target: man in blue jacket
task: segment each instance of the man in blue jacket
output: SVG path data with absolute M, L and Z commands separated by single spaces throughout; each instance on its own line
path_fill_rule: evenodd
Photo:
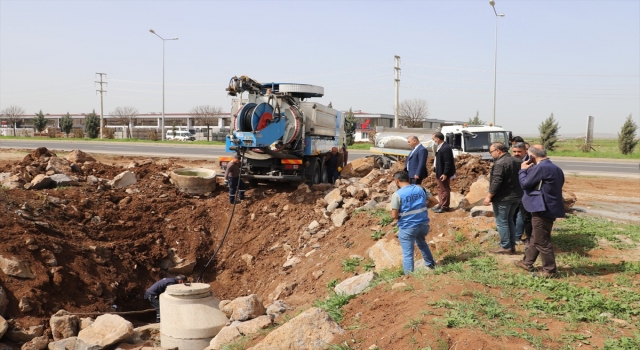
M 412 150 L 407 158 L 405 169 L 408 172 L 411 184 L 421 185 L 422 181 L 428 176 L 427 167 L 428 150 L 421 144 L 417 136 L 408 136 L 408 143 L 412 149 Z
M 399 189 L 392 195 L 391 200 L 392 218 L 398 220 L 398 237 L 402 249 L 404 274 L 406 275 L 414 270 L 414 244 L 416 244 L 421 252 L 427 268 L 434 269 L 436 265 L 425 238 L 429 232 L 430 228 L 427 207 L 427 193 L 424 188 L 418 185 L 411 185 L 408 173 L 403 171 L 399 171 L 394 174 L 393 179 Z
M 184 283 L 185 279 L 185 275 L 179 275 L 174 277 L 164 278 L 158 281 L 151 286 L 144 294 L 144 298 L 149 301 L 156 310 L 156 322 L 159 323 L 160 321 L 160 317 L 159 300 L 160 294 L 164 293 L 166 289 L 169 285 L 180 284 Z
M 522 163 L 519 173 L 519 181 L 524 192 L 522 203 L 527 211 L 532 214 L 532 236 L 523 260 L 513 262 L 516 266 L 531 272 L 538 255 L 542 257 L 543 271 L 538 274 L 539 277 L 550 278 L 556 276 L 557 270 L 551 237 L 552 230 L 555 219 L 565 217 L 562 189 L 564 182 L 564 175 L 562 170 L 548 159 L 546 151 L 542 145 L 534 145 L 528 149 L 530 160 Z

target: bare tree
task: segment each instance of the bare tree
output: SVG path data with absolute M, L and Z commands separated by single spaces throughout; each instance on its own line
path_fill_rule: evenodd
M 132 129 L 135 125 L 135 120 L 138 114 L 137 108 L 128 106 L 123 107 L 117 107 L 112 113 L 111 111 L 111 116 L 119 123 L 124 126 L 127 126 L 126 131 L 127 129 L 127 137 L 130 138 L 132 137 Z
M 16 105 L 11 105 L 3 110 L 0 114 L 2 115 L 1 118 L 5 120 L 13 126 L 13 132 L 14 136 L 17 136 L 16 131 L 16 125 L 19 120 L 23 118 L 25 114 L 25 110 L 23 108 Z
M 399 110 L 399 114 L 404 120 L 404 125 L 411 128 L 415 128 L 422 127 L 424 119 L 425 121 L 430 114 L 429 109 L 428 102 L 423 99 L 415 98 L 413 99 L 405 100 L 400 103 Z
M 222 108 L 217 106 L 205 105 L 193 107 L 190 111 L 190 115 L 194 117 L 198 123 L 207 127 L 207 141 L 209 141 L 210 133 L 210 127 L 218 124 L 219 117 L 222 112 Z

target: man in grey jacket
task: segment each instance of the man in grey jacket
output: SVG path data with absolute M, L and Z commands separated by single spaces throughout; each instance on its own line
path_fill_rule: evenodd
M 520 170 L 521 160 L 510 155 L 507 146 L 501 142 L 495 142 L 490 147 L 490 153 L 495 160 L 491 171 L 490 180 L 490 187 L 483 204 L 486 205 L 492 204 L 497 227 L 500 237 L 500 242 L 501 248 L 492 252 L 498 254 L 514 254 L 516 251 L 516 238 L 515 223 L 513 219 L 522 197 L 523 192 L 520 186 L 518 176 L 518 171 Z

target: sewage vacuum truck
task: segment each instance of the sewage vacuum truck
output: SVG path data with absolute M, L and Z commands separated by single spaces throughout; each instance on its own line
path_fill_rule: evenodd
M 407 138 L 413 135 L 417 136 L 419 140 L 429 151 L 431 156 L 435 155 L 435 144 L 432 140 L 433 133 L 440 131 L 445 137 L 445 142 L 449 144 L 453 151 L 454 157 L 463 154 L 469 154 L 478 155 L 487 160 L 493 159 L 489 153 L 489 148 L 493 142 L 503 142 L 509 147 L 512 133 L 498 126 L 457 124 L 459 125 L 445 125 L 438 129 L 385 128 L 376 133 L 374 141 L 375 147 L 370 148 L 371 153 L 376 154 L 375 160 L 377 165 L 383 168 L 388 168 L 400 157 L 407 157 L 411 150 L 407 142 Z
M 246 76 L 232 78 L 227 89 L 228 94 L 235 97 L 232 101 L 231 113 L 232 121 L 230 133 L 226 138 L 226 151 L 243 156 L 241 176 L 254 183 L 268 180 L 298 182 L 306 181 L 312 184 L 327 182 L 327 170 L 325 164 L 325 156 L 336 146 L 342 153 L 346 153 L 346 137 L 343 117 L 340 112 L 328 106 L 306 100 L 313 98 L 318 98 L 324 96 L 324 88 L 319 86 L 288 83 L 260 83 Z M 220 166 L 225 169 L 232 156 L 220 157 Z M 343 154 L 346 163 L 346 154 Z

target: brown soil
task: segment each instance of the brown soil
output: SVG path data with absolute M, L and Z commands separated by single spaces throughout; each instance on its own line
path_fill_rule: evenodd
M 80 175 L 80 186 L 41 190 L 0 190 L 0 253 L 28 260 L 37 279 L 18 279 L 0 273 L 0 285 L 8 292 L 9 304 L 6 316 L 16 326 L 48 325 L 48 318 L 60 309 L 81 313 L 114 311 L 144 310 L 150 307 L 141 295 L 153 282 L 168 275 L 159 264 L 168 257 L 172 248 L 179 257 L 197 260 L 195 271 L 187 278 L 196 279 L 222 238 L 232 209 L 223 187 L 208 196 L 194 197 L 178 192 L 164 174 L 175 168 L 200 166 L 217 169 L 217 165 L 206 161 L 93 155 L 99 161 L 88 166 Z M 205 272 L 202 280 L 210 284 L 219 299 L 230 299 L 254 293 L 260 295 L 268 306 L 271 295 L 281 283 L 288 286 L 280 297 L 296 310 L 309 307 L 314 300 L 326 297 L 328 283 L 335 279 L 342 280 L 350 276 L 342 271 L 342 260 L 354 254 L 365 257 L 367 250 L 374 242 L 370 236 L 381 220 L 364 213 L 354 214 L 342 227 L 309 237 L 302 234 L 305 227 L 316 219 L 324 230 L 332 226 L 322 213 L 324 192 L 297 188 L 287 184 L 259 185 L 247 191 L 249 199 L 236 206 L 229 234 L 217 257 Z M 425 339 L 435 349 L 439 340 L 453 348 L 524 348 L 529 344 L 520 338 L 491 336 L 481 332 L 424 326 L 415 331 L 406 327 L 408 317 L 417 318 L 420 310 L 427 310 L 440 317 L 445 311 L 427 305 L 427 301 L 484 287 L 471 284 L 463 285 L 446 277 L 422 280 L 408 279 L 414 291 L 391 291 L 389 285 L 383 284 L 351 301 L 345 308 L 343 327 L 353 326 L 355 320 L 366 326 L 348 330 L 344 341 L 351 342 L 351 336 L 366 348 L 375 343 L 384 349 L 413 348 L 413 338 Z M 578 193 L 605 194 L 612 197 L 628 197 L 637 180 L 569 177 L 566 188 Z M 461 210 L 432 216 L 430 239 L 449 234 L 450 218 L 471 239 L 479 239 L 474 233 L 486 228 L 475 226 Z M 128 187 L 133 193 L 86 183 L 87 174 L 110 180 L 133 161 L 143 164 L 134 168 L 138 182 Z M 488 165 L 476 159 L 480 166 L 468 165 L 472 161 L 464 158 L 452 187 L 454 191 L 465 192 L 477 176 L 488 173 Z M 0 150 L 0 172 L 10 171 L 23 160 L 26 154 Z M 18 309 L 19 298 L 27 296 L 35 310 L 24 313 Z M 136 324 L 153 321 L 153 313 L 126 317 Z M 289 256 L 299 256 L 303 260 L 293 268 L 281 268 Z M 48 253 L 58 248 L 63 251 L 55 254 L 57 266 L 46 265 Z M 437 259 L 448 250 L 445 246 L 434 251 Z M 63 204 L 51 204 L 50 196 L 66 200 Z M 430 190 L 435 187 L 432 174 L 425 184 Z M 255 257 L 250 265 L 242 257 L 245 253 Z M 323 271 L 318 278 L 311 277 L 313 272 Z M 126 204 L 118 205 L 127 196 L 131 200 Z

